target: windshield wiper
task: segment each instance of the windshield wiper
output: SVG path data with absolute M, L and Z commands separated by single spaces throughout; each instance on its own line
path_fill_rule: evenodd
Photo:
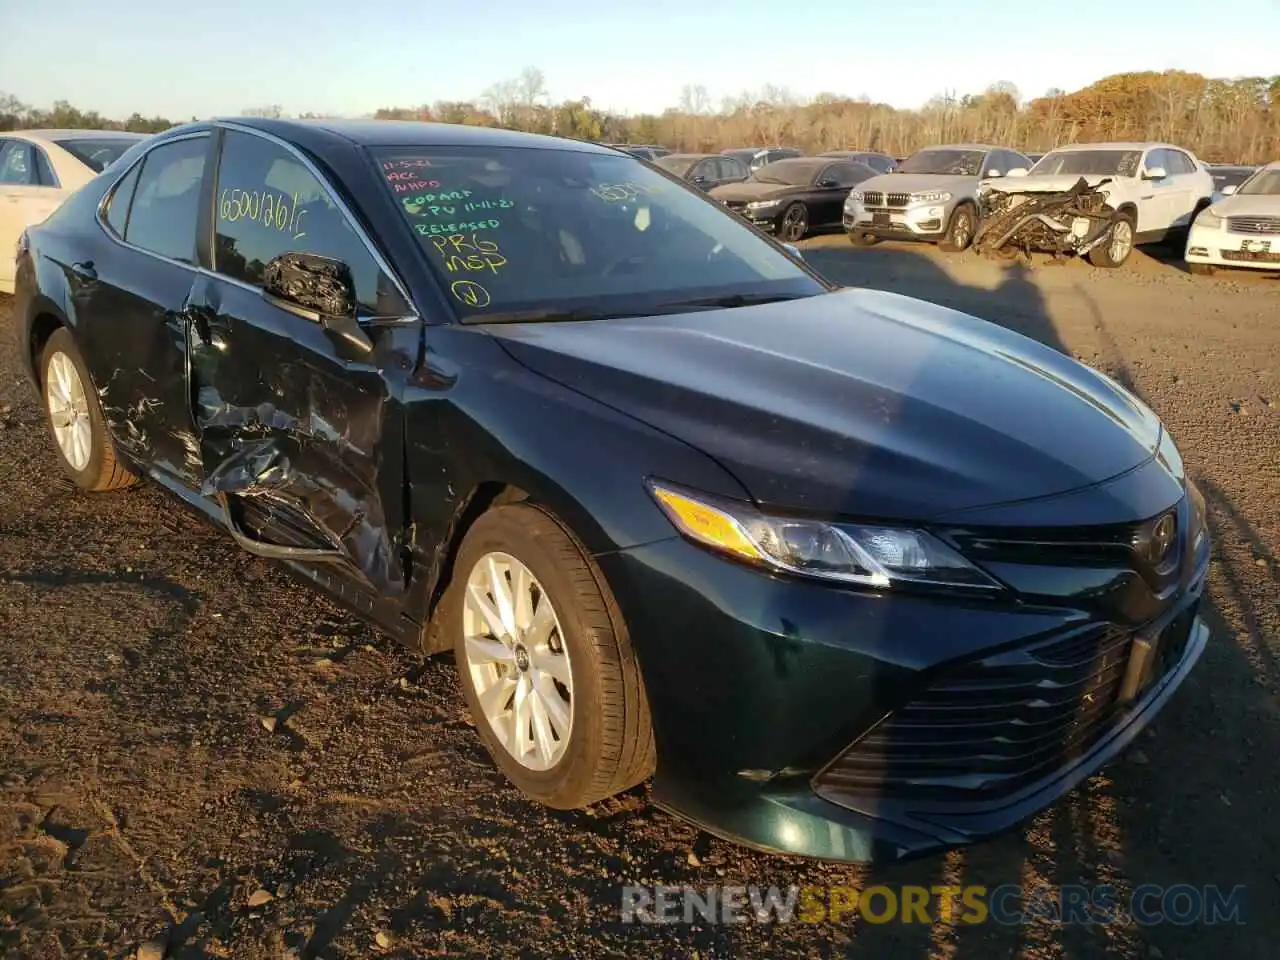
M 570 310 L 550 308 L 473 314 L 463 317 L 459 322 L 464 325 L 472 325 L 512 323 L 565 322 L 583 322 L 597 320 L 647 316 L 651 315 L 651 311 L 607 311 L 596 309 L 582 309 Z
M 657 306 L 654 312 L 665 311 L 688 307 L 693 308 L 701 307 L 716 308 L 733 308 L 796 300 L 806 298 L 810 294 L 733 294 L 716 297 L 697 298 L 665 302 Z

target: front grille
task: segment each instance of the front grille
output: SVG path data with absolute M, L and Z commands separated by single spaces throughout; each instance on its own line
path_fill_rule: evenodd
M 864 205 L 868 207 L 880 207 L 885 206 L 899 208 L 905 208 L 910 202 L 910 193 L 885 193 L 878 191 L 871 191 L 864 194 Z
M 1227 227 L 1229 231 L 1239 233 L 1262 234 L 1280 234 L 1280 217 L 1268 216 L 1251 216 L 1247 217 L 1227 217 Z
M 1252 251 L 1220 250 L 1221 255 L 1225 260 L 1241 262 L 1257 262 L 1280 263 L 1280 251 L 1266 252 Z
M 1094 745 L 1118 712 L 1117 700 L 1132 641 L 1132 632 L 1116 626 L 1094 626 L 1073 635 L 995 654 L 949 669 L 863 736 L 814 779 L 814 791 L 834 802 L 849 805 L 851 798 L 994 803 L 1047 776 Z

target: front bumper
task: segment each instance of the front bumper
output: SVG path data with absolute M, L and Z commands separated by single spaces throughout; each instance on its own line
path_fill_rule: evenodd
M 897 860 L 965 844 L 1005 831 L 1037 813 L 1115 756 L 1154 718 L 1200 658 L 1209 632 L 1196 615 L 1208 568 L 1207 541 L 1183 581 L 1149 622 L 1124 627 L 1129 638 L 1177 617 L 1189 628 L 1152 683 L 1126 703 L 1108 703 L 1088 732 L 996 794 L 960 789 L 906 791 L 886 775 L 883 790 L 840 781 L 843 761 L 869 742 L 890 718 L 908 715 L 938 683 L 980 665 L 1024 660 L 1026 651 L 1093 633 L 1108 635 L 1114 656 L 1117 627 L 1077 607 L 948 599 L 920 594 L 877 595 L 776 577 L 716 557 L 689 543 L 673 538 L 598 558 L 624 613 L 641 665 L 651 706 L 658 757 L 654 802 L 719 837 L 767 851 L 854 862 Z M 1111 686 L 1079 691 L 1096 697 L 1117 694 L 1118 674 Z
M 1241 267 L 1265 270 L 1280 270 L 1280 234 L 1239 233 L 1228 230 L 1225 226 L 1217 228 L 1207 228 L 1193 224 L 1189 234 L 1184 257 L 1189 262 L 1226 267 Z
M 856 232 L 886 239 L 910 239 L 935 241 L 944 236 L 951 208 L 948 204 L 915 204 L 890 206 L 885 202 L 873 205 L 851 199 L 844 204 L 842 222 L 846 233 Z

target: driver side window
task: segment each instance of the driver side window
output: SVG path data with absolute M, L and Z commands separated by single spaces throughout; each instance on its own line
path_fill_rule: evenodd
M 324 184 L 295 155 L 268 139 L 239 131 L 225 132 L 218 168 L 215 195 L 215 233 L 214 268 L 217 273 L 260 288 L 266 264 L 282 253 L 295 252 L 316 254 L 341 260 L 352 269 L 360 313 L 384 316 L 402 315 L 409 310 L 393 284 Z

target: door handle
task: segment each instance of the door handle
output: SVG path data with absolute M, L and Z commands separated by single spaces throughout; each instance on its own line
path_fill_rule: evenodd
M 70 267 L 73 274 L 85 283 L 96 283 L 98 280 L 98 276 L 92 260 L 73 262 Z

